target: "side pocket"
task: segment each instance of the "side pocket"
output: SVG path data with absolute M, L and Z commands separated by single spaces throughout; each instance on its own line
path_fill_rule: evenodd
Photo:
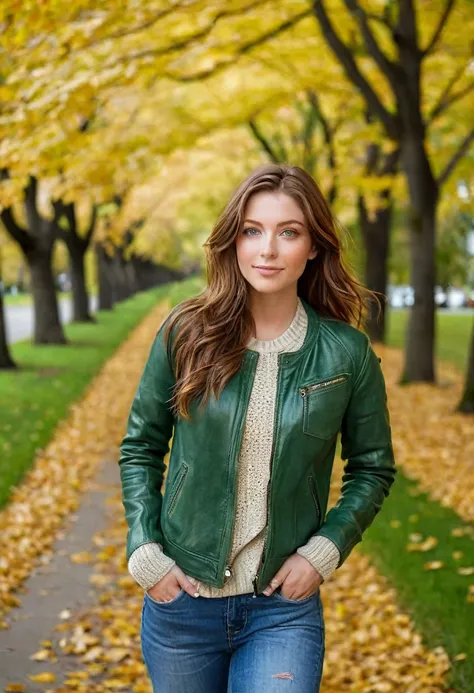
M 188 470 L 188 465 L 183 462 L 182 464 L 182 468 L 178 477 L 175 488 L 173 490 L 168 507 L 167 512 L 168 517 L 170 517 L 175 508 L 177 502 L 183 486 Z
M 321 523 L 321 509 L 318 495 L 317 484 L 313 476 L 310 475 L 308 478 L 308 482 L 313 499 L 315 506 L 317 514 L 317 525 L 319 530 Z

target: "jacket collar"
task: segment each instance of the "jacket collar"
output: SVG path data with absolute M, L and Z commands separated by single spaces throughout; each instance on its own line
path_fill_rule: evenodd
M 321 320 L 319 313 L 301 297 L 300 298 L 307 315 L 308 321 L 305 339 L 302 345 L 298 350 L 289 352 L 279 352 L 279 358 L 281 364 L 293 363 L 303 356 L 314 347 L 318 336 Z M 250 362 L 258 360 L 258 352 L 250 349 L 245 349 L 245 359 Z

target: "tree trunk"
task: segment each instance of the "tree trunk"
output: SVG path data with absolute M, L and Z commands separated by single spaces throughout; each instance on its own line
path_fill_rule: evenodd
M 470 348 L 468 356 L 466 379 L 465 387 L 463 395 L 459 404 L 456 410 L 463 413 L 474 414 L 474 322 L 471 331 L 471 337 Z
M 129 296 L 135 295 L 138 291 L 138 286 L 136 274 L 135 265 L 131 258 L 127 263 L 126 261 L 125 269 L 129 290 Z
M 34 344 L 63 344 L 67 343 L 60 320 L 58 304 L 52 269 L 52 243 L 48 248 L 37 249 L 27 256 L 31 279 L 31 289 L 34 305 Z
M 112 310 L 114 305 L 114 301 L 112 285 L 112 278 L 111 261 L 104 248 L 99 242 L 95 245 L 96 250 L 97 270 L 99 295 L 98 296 L 98 310 Z
M 73 302 L 73 322 L 96 322 L 89 310 L 89 299 L 86 287 L 84 258 L 92 238 L 97 218 L 97 206 L 93 205 L 89 225 L 84 235 L 79 235 L 75 203 L 65 203 L 60 199 L 53 202 L 57 220 L 64 219 L 67 223 L 67 230 L 58 222 L 56 226 L 56 234 L 66 245 L 69 252 Z
M 89 298 L 86 286 L 84 261 L 85 255 L 81 248 L 75 246 L 72 244 L 68 245 L 70 260 L 70 268 L 72 285 L 73 307 L 73 322 L 95 322 L 95 318 L 90 314 L 89 305 Z
M 370 298 L 368 306 L 369 310 L 366 322 L 366 328 L 371 340 L 375 342 L 384 342 L 386 330 L 386 312 L 387 272 L 392 216 L 392 205 L 379 209 L 374 220 L 369 219 L 364 199 L 360 195 L 359 200 L 359 214 L 360 226 L 365 248 L 365 284 L 367 288 L 380 294 L 378 298 L 380 302 L 380 317 L 377 301 Z
M 17 283 L 16 281 L 17 287 L 19 292 L 25 292 L 27 287 L 26 288 L 25 275 L 25 267 L 23 263 L 23 261 L 21 261 L 18 267 L 17 274 Z
M 10 355 L 7 343 L 6 334 L 5 308 L 3 300 L 3 290 L 0 286 L 0 370 L 15 369 L 16 365 Z
M 417 139 L 405 138 L 402 147 L 402 162 L 408 183 L 410 195 L 410 218 L 409 222 L 411 247 L 411 284 L 414 290 L 414 304 L 411 309 L 407 331 L 404 370 L 400 381 L 405 382 L 423 381 L 435 382 L 434 354 L 435 344 L 435 306 L 434 289 L 436 281 L 435 252 L 436 224 L 436 212 L 438 197 L 438 190 L 423 143 Z
M 67 344 L 60 319 L 52 268 L 52 257 L 54 244 L 56 240 L 57 219 L 56 212 L 52 220 L 43 218 L 37 208 L 37 194 L 38 182 L 35 177 L 30 176 L 28 183 L 24 191 L 24 203 L 27 229 L 22 227 L 16 222 L 11 208 L 3 208 L 0 213 L 1 219 L 6 230 L 12 238 L 19 246 L 28 265 L 30 276 L 30 290 L 33 296 L 34 310 L 34 344 Z
M 130 289 L 129 285 L 122 253 L 121 249 L 116 247 L 114 250 L 114 255 L 112 261 L 114 282 L 113 284 L 115 295 L 115 301 L 120 302 L 128 298 L 130 294 Z

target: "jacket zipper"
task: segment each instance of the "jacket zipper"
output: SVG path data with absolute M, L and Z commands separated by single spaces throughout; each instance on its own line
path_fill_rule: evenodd
M 306 397 L 308 393 L 309 393 L 317 389 L 326 387 L 330 385 L 345 381 L 347 380 L 347 376 L 343 375 L 335 378 L 317 383 L 300 388 L 300 393 L 302 397 Z
M 224 577 L 232 577 L 232 569 L 230 564 L 226 563 L 224 571 Z M 232 526 L 229 548 L 229 552 L 225 560 L 228 561 L 230 553 L 232 549 L 232 544 L 234 529 Z M 237 499 L 237 493 L 235 488 L 234 490 L 234 496 L 233 519 L 234 524 Z M 240 430 L 240 441 L 242 440 L 243 430 L 245 423 L 245 413 L 243 414 Z M 255 378 L 255 372 L 256 364 L 253 373 Z M 239 451 L 237 453 L 237 462 L 238 458 Z
M 277 390 L 275 400 L 275 406 L 274 419 L 273 432 L 272 445 L 270 459 L 270 477 L 267 485 L 266 502 L 266 528 L 267 528 L 260 560 L 257 570 L 257 572 L 253 580 L 254 594 L 256 597 L 258 593 L 257 586 L 258 580 L 260 576 L 260 571 L 264 561 L 266 547 L 269 531 L 268 518 L 269 520 L 269 500 L 271 492 L 271 477 L 273 465 L 274 452 L 276 433 L 276 427 L 275 422 L 277 419 L 278 394 L 280 379 L 281 368 L 280 367 L 280 354 L 278 357 L 278 375 Z

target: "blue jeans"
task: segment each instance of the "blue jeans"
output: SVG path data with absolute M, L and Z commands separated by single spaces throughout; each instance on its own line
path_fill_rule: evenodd
M 271 596 L 247 594 L 219 598 L 193 597 L 183 590 L 171 602 L 158 603 L 145 593 L 142 612 L 141 639 L 143 657 L 151 679 L 154 693 L 275 693 L 284 691 L 302 693 L 319 693 L 325 649 L 325 635 L 323 609 L 319 590 L 312 596 L 299 600 L 290 600 L 282 596 L 279 587 Z

